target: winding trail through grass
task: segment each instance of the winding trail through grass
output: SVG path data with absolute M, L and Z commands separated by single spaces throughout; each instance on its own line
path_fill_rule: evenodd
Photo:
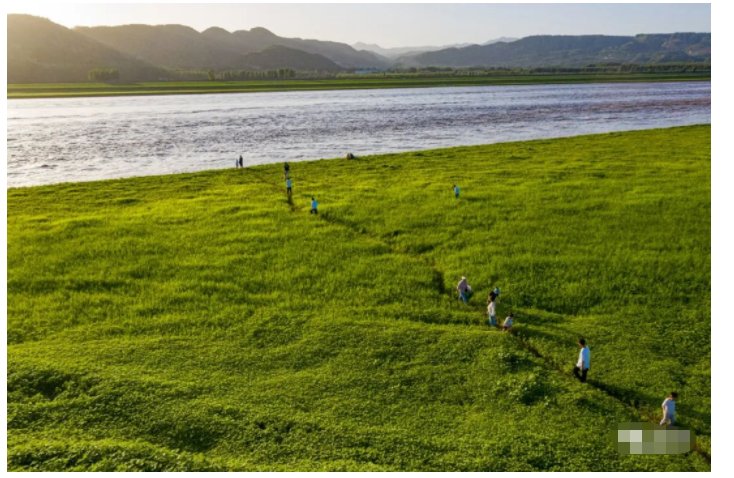
M 294 195 L 287 197 L 282 164 L 169 176 L 9 189 L 9 333 L 8 466 L 20 471 L 204 470 L 301 471 L 531 471 L 535 470 L 710 471 L 710 129 L 709 125 L 436 150 L 293 163 Z M 678 456 L 619 455 L 616 432 L 622 422 L 658 423 L 662 390 L 682 393 L 680 426 L 698 434 L 691 450 Z M 485 293 L 498 282 L 505 290 L 497 314 L 517 313 L 518 322 L 510 334 L 487 325 Z M 580 383 L 571 372 L 579 336 L 588 337 L 597 358 L 588 384 Z M 477 294 L 467 305 L 457 300 L 455 286 L 461 274 L 471 278 Z M 308 213 L 312 194 L 322 203 L 317 216 Z M 458 201 L 449 193 L 452 182 L 465 190 Z
M 398 247 L 394 243 L 382 236 L 371 231 L 362 224 L 342 218 L 335 214 L 321 211 L 316 217 L 333 225 L 337 225 L 350 231 L 369 238 L 387 247 L 392 253 L 402 255 L 419 262 L 431 269 L 433 275 L 432 280 L 437 293 L 450 299 L 453 297 L 453 291 L 445 288 L 445 272 L 438 267 L 435 262 L 420 252 L 415 252 Z M 603 394 L 615 400 L 641 421 L 657 423 L 657 418 L 650 412 L 640 407 L 638 398 L 632 404 L 612 388 L 599 381 L 591 379 L 586 384 Z M 511 334 L 522 348 L 537 358 L 543 367 L 550 371 L 555 371 L 567 380 L 571 378 L 566 370 L 541 353 L 529 340 L 527 336 L 512 330 Z M 263 176 L 261 172 L 253 168 L 245 168 L 257 181 L 268 186 L 277 194 L 283 194 L 283 190 Z M 700 448 L 694 440 L 692 451 L 702 457 L 710 466 L 711 460 L 710 454 Z M 292 200 L 285 200 L 291 211 L 296 213 L 304 209 L 300 206 L 296 205 Z M 694 433 L 701 434 L 700 430 L 693 429 Z M 451 321 L 445 325 L 454 325 Z

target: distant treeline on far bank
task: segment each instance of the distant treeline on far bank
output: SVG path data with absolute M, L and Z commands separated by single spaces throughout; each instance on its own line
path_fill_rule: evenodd
M 580 67 L 547 67 L 525 68 L 482 67 L 454 68 L 450 67 L 394 68 L 383 70 L 357 70 L 337 72 L 284 69 L 269 70 L 181 71 L 172 72 L 178 81 L 235 81 L 297 79 L 359 79 L 382 78 L 436 78 L 459 77 L 500 77 L 534 75 L 569 74 L 588 75 L 592 74 L 659 73 L 683 73 L 710 76 L 711 65 L 702 63 L 635 64 L 611 64 L 597 64 Z

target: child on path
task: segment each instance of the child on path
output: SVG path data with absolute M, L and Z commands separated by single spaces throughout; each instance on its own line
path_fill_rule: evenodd
M 669 396 L 665 399 L 662 405 L 663 418 L 660 422 L 660 425 L 672 425 L 675 423 L 676 407 L 676 401 L 678 396 L 677 392 L 671 392 Z
M 574 375 L 583 383 L 585 383 L 587 378 L 587 374 L 590 367 L 590 349 L 586 346 L 586 342 L 584 338 L 579 338 L 578 343 L 580 350 L 578 360 L 576 365 L 573 370 Z
M 488 322 L 489 326 L 494 327 L 498 326 L 497 325 L 496 316 L 496 306 L 495 302 L 493 298 L 492 297 L 488 303 L 487 309 L 488 315 Z
M 504 331 L 509 331 L 513 328 L 514 317 L 513 313 L 510 313 L 506 318 L 504 322 L 502 327 Z
M 311 207 L 310 214 L 318 214 L 318 203 L 314 197 L 312 197 L 311 200 Z
M 287 178 L 286 181 L 286 188 L 287 196 L 290 198 L 292 194 L 292 182 L 290 178 Z

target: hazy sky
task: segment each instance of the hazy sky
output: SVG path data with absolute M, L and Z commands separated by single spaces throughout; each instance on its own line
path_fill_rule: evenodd
M 480 43 L 499 37 L 520 37 L 537 34 L 608 34 L 631 35 L 638 33 L 663 33 L 681 31 L 711 32 L 711 8 L 709 4 L 458 4 L 305 4 L 194 4 L 149 4 L 63 4 L 62 3 L 27 2 L 12 2 L 7 8 L 8 13 L 28 13 L 45 17 L 64 26 L 116 25 L 133 23 L 156 24 L 184 24 L 201 31 L 211 26 L 218 26 L 231 31 L 262 26 L 281 36 L 331 40 L 353 44 L 357 42 L 374 43 L 384 47 Z

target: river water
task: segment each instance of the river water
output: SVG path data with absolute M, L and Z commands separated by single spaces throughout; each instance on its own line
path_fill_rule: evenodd
M 362 155 L 455 146 L 706 123 L 711 121 L 710 82 L 679 82 L 671 83 L 632 83 L 459 87 L 192 95 L 8 100 L 8 187 L 183 172 L 232 167 L 240 154 L 247 165 L 345 156 L 346 152 Z

